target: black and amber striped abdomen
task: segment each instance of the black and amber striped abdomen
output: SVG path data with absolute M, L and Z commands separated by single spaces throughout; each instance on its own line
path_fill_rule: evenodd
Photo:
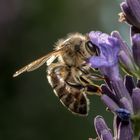
M 53 64 L 53 66 L 50 65 L 48 69 L 48 73 L 47 77 L 50 84 L 54 90 L 55 93 L 58 97 L 63 105 L 69 109 L 67 110 L 69 110 L 74 113 L 79 115 L 83 115 L 84 116 L 88 114 L 88 100 L 85 94 L 86 93 L 81 92 L 81 90 L 77 87 L 78 88 L 70 86 L 67 82 L 67 79 L 71 79 L 73 83 L 73 81 L 74 81 L 71 74 L 71 69 L 65 65 L 57 65 Z M 72 78 L 69 78 L 70 77 Z

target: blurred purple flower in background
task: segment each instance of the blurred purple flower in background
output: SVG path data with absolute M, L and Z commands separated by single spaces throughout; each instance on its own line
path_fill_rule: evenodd
M 126 20 L 130 25 L 134 26 L 139 29 L 140 29 L 140 13 L 139 15 L 140 11 L 140 1 L 138 0 L 126 0 L 126 1 L 121 3 L 121 8 L 123 12 L 122 14 L 124 14 L 121 16 L 125 16 L 121 18 L 125 18 L 122 20 Z

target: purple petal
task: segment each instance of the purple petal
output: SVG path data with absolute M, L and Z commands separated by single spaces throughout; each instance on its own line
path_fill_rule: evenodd
M 94 120 L 94 123 L 95 129 L 97 133 L 99 138 L 103 140 L 113 140 L 113 137 L 111 132 L 110 131 L 110 130 L 106 124 L 104 120 L 101 116 L 97 116 Z
M 90 63 L 92 67 L 97 68 L 98 68 L 108 65 L 106 60 L 104 59 L 106 58 L 96 57 L 98 56 L 94 56 L 90 58 L 88 62 Z
M 100 56 L 96 56 L 95 59 L 96 60 L 100 63 L 102 64 L 98 67 L 106 66 L 109 67 L 107 66 L 111 66 L 115 64 L 116 64 L 118 59 L 117 60 L 117 55 L 119 51 L 120 46 L 119 45 L 117 38 L 110 36 L 104 33 L 99 32 L 95 32 L 93 31 L 89 33 L 89 37 L 93 44 L 95 44 L 100 50 Z M 93 67 L 95 64 L 95 68 L 97 65 L 97 64 L 98 63 L 94 62 L 94 56 L 92 57 L 93 61 Z M 101 58 L 99 59 L 96 58 Z
M 92 31 L 92 32 L 89 33 L 89 37 L 92 43 L 97 46 L 100 51 L 100 52 L 99 56 L 91 56 L 93 57 L 89 58 L 89 61 L 88 61 L 93 68 L 99 68 L 102 74 L 108 77 L 109 79 L 111 76 L 111 79 L 118 78 L 119 76 L 118 62 L 118 54 L 120 49 L 120 45 L 117 38 L 114 37 L 104 33 Z

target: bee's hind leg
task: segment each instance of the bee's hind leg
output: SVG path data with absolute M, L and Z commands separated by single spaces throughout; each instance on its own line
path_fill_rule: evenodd
M 101 92 L 101 90 L 99 86 L 95 85 L 86 85 L 83 90 L 86 94 L 91 95 L 98 95 L 98 96 L 102 95 Z

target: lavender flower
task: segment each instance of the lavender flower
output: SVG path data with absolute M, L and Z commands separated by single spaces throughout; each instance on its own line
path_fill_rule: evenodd
M 95 32 L 93 31 L 89 33 L 89 37 L 91 41 L 100 51 L 99 56 L 92 56 L 88 61 L 91 66 L 91 67 L 95 68 L 99 68 L 102 74 L 110 78 L 111 79 L 118 79 L 119 75 L 118 64 L 118 54 L 120 49 L 120 45 L 118 39 L 112 36 L 110 36 L 107 34 L 97 31 Z

